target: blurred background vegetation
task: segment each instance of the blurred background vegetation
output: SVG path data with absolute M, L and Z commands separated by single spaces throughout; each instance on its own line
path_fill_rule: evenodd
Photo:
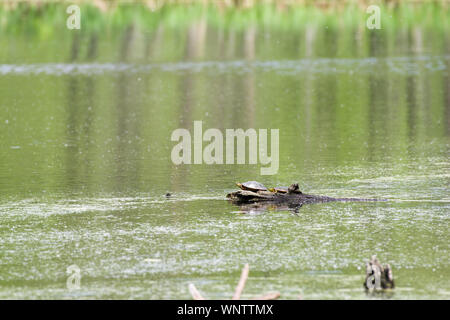
M 0 45 L 5 49 L 0 52 L 0 58 L 8 62 L 8 42 L 17 35 L 27 35 L 39 41 L 33 48 L 40 62 L 61 60 L 60 52 L 54 55 L 45 41 L 56 40 L 63 46 L 67 44 L 68 59 L 80 58 L 71 51 L 84 47 L 89 51 L 89 42 L 95 44 L 98 57 L 105 60 L 125 59 L 125 50 L 134 55 L 134 61 L 169 61 L 211 59 L 244 58 L 249 59 L 282 58 L 287 52 L 295 54 L 289 58 L 321 56 L 338 57 L 385 55 L 394 52 L 402 53 L 411 42 L 416 44 L 415 51 L 425 43 L 425 47 L 437 47 L 438 51 L 448 51 L 445 42 L 450 23 L 449 1 L 356 1 L 244 0 L 224 0 L 218 1 L 196 0 L 124 0 L 64 1 L 46 0 L 13 1 L 5 0 L 0 3 Z M 65 29 L 68 15 L 65 10 L 68 4 L 77 3 L 82 7 L 81 30 L 69 33 Z M 366 10 L 371 3 L 381 7 L 381 30 L 370 30 L 365 26 L 369 15 Z M 32 62 L 26 48 L 13 52 L 27 62 Z M 111 38 L 117 39 L 120 33 L 126 38 L 143 40 L 116 44 Z M 272 40 L 278 37 L 289 38 L 275 46 Z M 108 38 L 104 45 L 97 46 L 99 35 L 104 39 Z M 73 43 L 67 42 L 67 37 L 73 38 Z M 285 48 L 286 44 L 297 49 Z M 111 41 L 116 48 L 111 48 Z M 43 42 L 44 47 L 38 45 Z
M 130 142 L 145 134 L 140 151 L 131 148 L 127 154 L 106 151 L 96 158 L 103 165 L 105 156 L 130 158 L 128 166 L 117 169 L 119 173 L 134 167 L 132 151 L 142 158 L 151 157 L 153 165 L 160 164 L 162 173 L 173 170 L 167 139 L 175 128 L 191 128 L 193 120 L 205 120 L 205 127 L 228 128 L 283 128 L 280 173 L 290 175 L 293 169 L 286 165 L 295 159 L 315 161 L 324 157 L 335 162 L 351 160 L 350 149 L 361 159 L 373 157 L 373 149 L 391 146 L 398 151 L 398 158 L 404 157 L 413 141 L 425 143 L 433 136 L 446 137 L 449 130 L 449 79 L 446 73 L 450 49 L 448 1 L 150 1 L 3 1 L 0 7 L 0 62 L 8 66 L 0 68 L 4 118 L 29 117 L 33 128 L 46 136 L 46 127 L 36 122 L 41 116 L 54 114 L 59 107 L 66 104 L 69 116 L 61 115 L 61 121 L 67 121 L 67 128 L 52 126 L 55 137 L 69 136 L 82 151 L 66 159 L 81 158 L 72 166 L 78 172 L 92 160 L 84 158 L 100 150 L 88 147 L 112 136 L 130 135 Z M 114 118 L 100 132 L 100 141 L 83 142 L 86 128 L 95 127 L 89 107 L 107 114 L 115 103 L 118 120 Z M 381 30 L 366 29 L 367 6 L 373 2 L 381 6 Z M 68 30 L 66 8 L 71 2 L 81 5 L 81 30 Z M 14 131 L 10 128 L 2 132 L 6 145 L 21 145 L 29 127 L 23 122 L 20 130 Z M 124 176 L 133 184 L 141 179 L 142 189 L 148 188 L 148 182 L 138 172 Z M 30 91 L 21 111 L 14 107 L 25 87 Z M 148 151 L 145 141 L 158 141 L 158 146 Z M 22 69 L 17 64 L 52 64 Z M 186 62 L 218 62 L 214 64 L 182 64 Z M 10 162 L 21 166 L 13 152 Z M 162 178 L 159 182 L 169 186 L 173 182 Z M 126 120 L 127 114 L 139 114 L 136 118 Z M 328 122 L 334 123 L 325 130 L 320 129 Z M 48 101 L 33 102 L 42 97 L 48 97 Z M 317 145 L 335 147 L 318 150 Z M 215 168 L 217 175 L 223 175 L 222 169 Z M 102 124 L 108 117 L 98 115 Z M 136 128 L 143 128 L 139 133 L 132 134 Z M 380 149 L 379 156 L 384 156 L 385 149 Z M 55 149 L 46 154 L 57 154 Z M 193 174 L 193 180 L 202 175 Z
M 366 1 L 354 0 L 332 1 L 282 0 L 125 0 L 95 0 L 91 1 L 81 0 L 68 1 L 46 0 L 3 0 L 0 5 L 1 9 L 0 19 L 2 28 L 13 29 L 28 28 L 39 21 L 38 32 L 47 32 L 48 27 L 65 21 L 66 15 L 64 11 L 59 10 L 57 6 L 67 6 L 71 4 L 79 4 L 85 17 L 83 27 L 87 30 L 97 30 L 105 26 L 118 27 L 133 23 L 142 28 L 148 29 L 157 28 L 161 23 L 174 28 L 185 26 L 195 20 L 201 20 L 218 28 L 224 28 L 237 30 L 253 26 L 284 29 L 300 29 L 307 25 L 326 25 L 330 28 L 337 28 L 359 26 L 368 16 L 365 11 L 368 6 L 374 4 L 380 6 L 383 30 L 399 27 L 405 28 L 413 26 L 447 28 L 450 22 L 448 12 L 450 1 L 417 0 L 397 1 Z

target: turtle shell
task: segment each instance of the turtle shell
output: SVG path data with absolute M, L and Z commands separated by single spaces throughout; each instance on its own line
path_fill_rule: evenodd
M 256 181 L 246 181 L 248 182 L 241 183 L 237 183 L 237 184 L 240 188 L 244 190 L 255 191 L 267 191 L 267 188 L 262 184 Z
M 284 186 L 282 187 L 274 187 L 273 189 L 274 191 L 272 192 L 281 193 L 288 193 L 288 187 L 284 187 Z

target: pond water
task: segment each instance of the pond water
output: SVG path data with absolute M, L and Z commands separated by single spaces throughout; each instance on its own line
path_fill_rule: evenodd
M 290 35 L 254 31 L 244 34 L 216 34 L 209 30 L 202 43 L 190 28 L 184 38 L 171 33 L 145 33 L 132 29 L 120 34 L 68 36 L 44 40 L 32 35 L 1 36 L 0 90 L 0 298 L 100 299 L 189 299 L 188 283 L 193 283 L 209 299 L 231 298 L 245 262 L 250 264 L 250 276 L 242 297 L 249 298 L 271 291 L 279 291 L 283 299 L 351 299 L 369 299 L 363 289 L 365 262 L 374 254 L 392 266 L 396 284 L 392 299 L 450 299 L 449 235 L 450 129 L 450 40 L 447 35 L 436 48 L 426 34 L 405 33 L 393 48 L 385 38 L 374 38 L 366 51 L 359 42 L 339 44 L 328 34 L 315 47 Z M 194 120 L 202 120 L 204 128 L 279 129 L 279 169 L 276 175 L 260 175 L 261 165 L 174 165 L 171 160 L 171 132 L 179 127 L 192 131 Z M 245 212 L 225 199 L 225 194 L 236 189 L 235 181 L 257 180 L 269 186 L 286 185 L 297 181 L 304 192 L 339 197 L 384 198 L 385 202 L 338 202 L 302 206 L 297 215 L 287 211 Z M 79 290 L 69 291 L 66 286 L 68 266 L 77 264 L 82 276 Z M 181 41 L 180 56 L 167 54 Z

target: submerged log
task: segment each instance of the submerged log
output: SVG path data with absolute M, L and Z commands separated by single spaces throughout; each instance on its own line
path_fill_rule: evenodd
M 283 205 L 291 207 L 298 206 L 298 207 L 304 204 L 320 203 L 338 201 L 381 201 L 377 199 L 349 198 L 336 198 L 325 196 L 305 194 L 298 190 L 298 184 L 294 184 L 289 187 L 289 192 L 285 193 L 281 193 L 268 191 L 261 191 L 240 190 L 227 194 L 227 198 L 233 202 L 239 204 L 246 204 L 263 202 L 270 203 L 277 205 Z

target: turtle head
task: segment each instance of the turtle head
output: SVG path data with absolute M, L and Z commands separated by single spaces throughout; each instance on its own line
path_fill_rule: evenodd
M 288 191 L 290 193 L 302 193 L 299 188 L 299 187 L 298 183 L 294 183 L 289 186 Z
M 240 188 L 242 189 L 242 183 L 236 182 L 235 184 Z

